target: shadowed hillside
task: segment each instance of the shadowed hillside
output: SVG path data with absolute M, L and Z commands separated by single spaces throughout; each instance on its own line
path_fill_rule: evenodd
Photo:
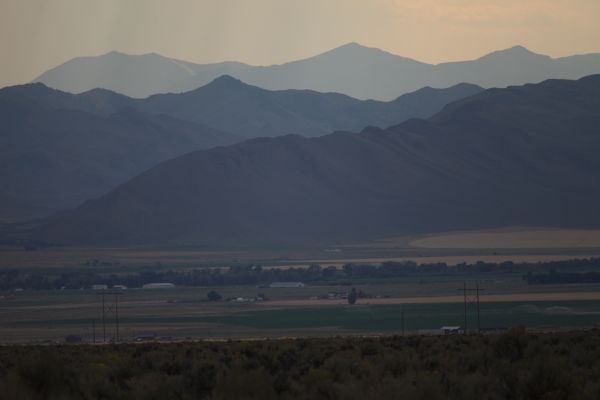
M 369 128 L 358 134 L 342 132 L 311 139 L 294 136 L 256 139 L 231 146 L 196 152 L 162 163 L 97 200 L 91 201 L 51 222 L 34 233 L 34 237 L 57 243 L 90 244 L 178 243 L 226 244 L 326 243 L 383 237 L 398 234 L 512 225 L 530 225 L 572 227 L 600 226 L 597 210 L 600 193 L 597 181 L 600 171 L 598 127 L 600 123 L 600 75 L 575 81 L 550 80 L 536 85 L 489 90 L 448 106 L 430 120 L 411 120 L 387 129 Z
M 450 102 L 482 91 L 476 85 L 462 84 L 446 89 L 425 88 L 390 102 L 362 101 L 334 93 L 327 94 L 309 91 L 269 91 L 248 85 L 225 75 L 206 86 L 191 92 L 175 95 L 159 95 L 137 100 L 103 89 L 96 89 L 77 95 L 51 89 L 41 84 L 33 84 L 0 89 L 0 156 L 0 191 L 42 208 L 42 215 L 50 209 L 73 207 L 88 199 L 99 196 L 159 162 L 191 151 L 223 145 L 258 136 L 277 136 L 288 133 L 318 136 L 337 130 L 359 130 L 368 125 L 388 126 L 413 117 L 429 117 Z M 19 220 L 28 215 L 41 215 L 25 210 L 21 212 L 13 207 L 0 207 L 0 220 Z
M 235 136 L 206 126 L 161 115 L 152 115 L 128 108 L 106 116 L 93 112 L 107 107 L 97 98 L 87 95 L 82 98 L 50 89 L 42 85 L 37 84 L 3 89 L 0 93 L 0 123 L 2 130 L 0 136 L 0 191 L 9 196 L 19 198 L 32 206 L 48 209 L 57 209 L 74 206 L 89 198 L 101 195 L 124 181 L 164 160 L 195 150 L 231 143 L 237 140 Z M 0 218 L 12 220 L 20 213 L 1 208 L 6 211 Z

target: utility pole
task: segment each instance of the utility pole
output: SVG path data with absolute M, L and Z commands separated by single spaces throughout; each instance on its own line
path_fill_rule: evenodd
M 404 310 L 402 307 L 401 312 L 401 322 L 402 336 L 405 336 L 405 331 L 404 314 Z
M 118 304 L 118 299 L 119 293 L 115 293 L 115 311 L 116 329 L 116 340 L 118 343 L 119 339 L 119 323 Z
M 467 323 L 467 293 L 466 282 L 464 282 L 463 285 L 464 308 L 464 334 L 466 335 L 468 330 Z
M 105 316 L 105 292 L 103 289 L 101 293 L 102 297 L 102 316 L 103 336 L 103 341 L 105 344 L 106 340 L 106 335 Z
M 479 283 L 477 283 L 476 286 L 476 293 L 477 313 L 477 324 L 478 334 L 482 333 L 481 332 L 480 319 L 480 305 L 479 298 L 480 300 L 479 291 L 480 291 L 479 287 Z
M 464 335 L 468 334 L 468 302 L 476 302 L 477 318 L 477 332 L 481 333 L 480 307 L 480 291 L 485 290 L 479 288 L 479 283 L 477 283 L 475 288 L 468 288 L 465 281 L 462 288 L 456 289 L 463 292 L 464 314 Z M 473 295 L 469 296 L 469 292 L 475 292 L 474 297 Z
M 101 315 L 102 319 L 102 339 L 105 344 L 106 342 L 106 332 L 107 312 L 109 313 L 108 317 L 111 317 L 110 313 L 113 313 L 115 326 L 114 336 L 111 340 L 118 341 L 120 337 L 119 328 L 120 330 L 120 324 L 118 307 L 119 295 L 124 293 L 120 291 L 101 289 L 97 294 L 102 296 L 101 304 L 102 306 L 102 311 Z M 106 295 L 114 295 L 114 303 L 110 303 L 110 296 L 109 298 L 109 302 L 107 305 L 106 299 Z M 95 324 L 94 326 L 94 342 L 95 340 Z

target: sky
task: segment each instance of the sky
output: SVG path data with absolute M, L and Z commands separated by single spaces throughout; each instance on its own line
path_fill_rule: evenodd
M 175 58 L 200 63 L 234 60 L 256 65 L 268 65 L 306 58 L 350 42 L 356 42 L 429 63 L 473 59 L 488 53 L 520 44 L 534 51 L 555 57 L 583 53 L 600 52 L 600 0 L 168 0 L 0 0 L 0 86 L 28 82 L 47 70 L 74 57 L 86 55 L 99 55 L 115 50 L 131 54 L 156 53 Z

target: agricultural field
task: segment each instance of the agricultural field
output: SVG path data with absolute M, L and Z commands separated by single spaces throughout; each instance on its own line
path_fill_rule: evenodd
M 325 248 L 280 248 L 246 249 L 242 248 L 204 249 L 183 247 L 93 248 L 41 247 L 34 250 L 16 246 L 0 245 L 0 268 L 52 268 L 85 267 L 95 262 L 97 267 L 103 266 L 110 268 L 115 266 L 128 267 L 153 266 L 157 268 L 175 266 L 180 268 L 201 266 L 226 267 L 238 263 L 259 263 L 267 267 L 306 266 L 317 264 L 340 266 L 350 262 L 376 263 L 388 261 L 414 261 L 418 263 L 445 262 L 449 264 L 483 262 L 533 262 L 595 257 L 600 255 L 600 230 L 578 230 L 515 227 L 503 229 L 445 233 L 384 239 L 363 243 L 351 243 Z
M 328 293 L 345 293 L 349 287 L 309 286 L 298 288 L 259 288 L 251 286 L 238 286 L 207 288 L 178 287 L 171 289 L 126 289 L 115 304 L 115 296 L 105 295 L 105 333 L 103 337 L 101 296 L 93 290 L 25 291 L 6 296 L 0 303 L 0 337 L 4 343 L 21 343 L 65 340 L 67 335 L 76 335 L 86 342 L 117 339 L 117 313 L 119 326 L 118 341 L 134 341 L 140 332 L 152 332 L 157 339 L 180 340 L 195 338 L 236 338 L 398 334 L 439 334 L 440 326 L 464 326 L 464 306 L 461 280 L 433 281 L 429 282 L 364 283 L 354 287 L 374 297 L 358 299 L 354 306 L 339 298 L 326 299 Z M 573 328 L 591 328 L 600 325 L 600 284 L 583 285 L 527 286 L 515 276 L 479 282 L 481 288 L 480 305 L 480 328 L 502 330 L 518 325 L 543 330 L 559 330 Z M 467 305 L 468 327 L 474 331 L 477 326 L 477 306 L 471 291 Z M 206 294 L 211 290 L 216 290 L 224 298 L 220 302 L 209 302 Z M 266 301 L 246 301 L 260 294 Z M 473 289 L 476 281 L 468 281 L 467 286 Z
M 414 247 L 431 248 L 452 248 L 475 249 L 479 248 L 496 249 L 517 249 L 521 248 L 528 249 L 557 249 L 600 248 L 600 230 L 564 229 L 522 228 L 508 228 L 473 232 L 457 232 L 445 234 L 436 234 L 413 240 L 409 244 Z
M 248 338 L 265 337 L 439 333 L 440 326 L 464 326 L 464 305 L 463 286 L 480 288 L 480 326 L 485 329 L 507 329 L 516 324 L 543 330 L 596 327 L 600 322 L 600 281 L 574 284 L 528 284 L 524 276 L 530 272 L 547 273 L 554 268 L 549 261 L 598 256 L 600 251 L 592 247 L 598 231 L 560 231 L 565 243 L 560 243 L 555 230 L 515 229 L 396 239 L 324 251 L 312 249 L 248 251 L 208 251 L 193 249 L 72 249 L 50 248 L 33 251 L 11 248 L 1 249 L 0 274 L 5 289 L 0 293 L 0 343 L 62 342 L 70 334 L 89 342 L 105 340 L 133 341 L 143 332 L 151 332 L 157 339 L 180 340 L 195 338 Z M 349 262 L 361 265 L 386 261 L 387 253 L 405 256 L 390 259 L 400 262 L 414 259 L 413 266 L 390 264 L 384 275 L 370 275 L 377 270 L 346 270 Z M 110 294 L 105 297 L 105 324 L 102 328 L 102 297 L 90 285 L 106 282 L 130 285 L 116 298 Z M 470 290 L 467 307 L 468 328 L 475 329 L 477 317 L 474 292 Z M 168 281 L 172 278 L 181 280 L 173 289 L 141 289 L 141 283 Z M 304 286 L 297 288 L 270 288 L 269 283 L 274 280 L 306 280 Z M 579 274 L 598 270 L 581 263 L 567 264 L 567 270 Z M 355 305 L 349 305 L 345 296 L 353 287 L 362 294 Z M 516 264 L 472 264 L 479 267 L 470 268 L 463 263 L 487 260 L 501 263 L 508 260 Z M 33 287 L 19 288 L 10 280 L 18 275 Z M 527 238 L 538 249 L 513 247 Z M 210 291 L 218 292 L 220 301 L 207 301 Z M 316 263 L 321 264 L 316 275 L 306 275 L 301 271 L 312 271 Z M 134 287 L 127 278 L 135 275 L 139 285 Z M 438 262 L 448 263 L 448 269 L 438 270 Z M 478 248 L 463 249 L 466 240 Z M 394 273 L 394 268 L 406 268 L 407 273 Z M 551 247 L 565 245 L 574 245 L 577 241 L 582 247 Z M 409 257 L 415 251 L 422 252 L 420 257 Z M 416 245 L 438 246 L 434 248 L 417 248 Z M 195 285 L 185 284 L 196 278 Z M 473 235 L 481 239 L 478 245 Z M 372 257 L 380 251 L 382 257 Z

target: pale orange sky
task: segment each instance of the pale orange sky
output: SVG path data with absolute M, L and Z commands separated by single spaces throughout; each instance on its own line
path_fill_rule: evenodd
M 0 86 L 27 82 L 48 69 L 76 56 L 101 54 L 114 50 L 135 54 L 152 52 L 200 63 L 234 60 L 263 65 L 284 62 L 311 56 L 349 42 L 356 42 L 422 61 L 433 63 L 476 58 L 492 51 L 520 44 L 536 52 L 555 56 L 600 52 L 600 0 L 168 0 L 0 0 Z

